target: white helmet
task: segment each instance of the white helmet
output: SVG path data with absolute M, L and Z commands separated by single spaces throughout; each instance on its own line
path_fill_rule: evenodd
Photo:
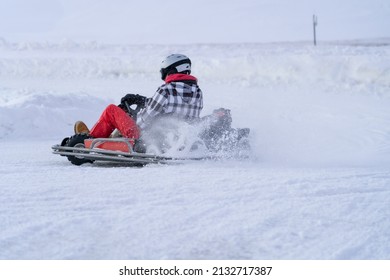
M 161 68 L 160 71 L 162 80 L 165 80 L 166 76 L 171 74 L 180 73 L 190 74 L 191 72 L 191 61 L 187 56 L 180 54 L 171 54 L 164 59 L 161 64 Z

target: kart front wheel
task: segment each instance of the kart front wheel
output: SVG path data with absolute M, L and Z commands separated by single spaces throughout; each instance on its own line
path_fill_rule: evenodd
M 89 138 L 88 135 L 84 134 L 76 134 L 68 139 L 66 145 L 66 146 L 71 147 L 81 148 L 85 148 L 84 140 Z M 77 155 L 79 156 L 72 156 L 68 155 L 67 157 L 69 161 L 73 164 L 78 166 L 83 164 L 86 163 L 93 163 L 93 160 L 85 159 L 84 157 Z

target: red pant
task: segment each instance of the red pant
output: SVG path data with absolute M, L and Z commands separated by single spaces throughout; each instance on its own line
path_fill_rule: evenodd
M 140 136 L 140 132 L 138 127 L 133 119 L 122 110 L 122 109 L 115 105 L 111 104 L 105 109 L 97 122 L 90 131 L 90 135 L 95 138 L 105 138 L 109 137 L 112 132 L 117 128 L 124 137 L 138 139 Z

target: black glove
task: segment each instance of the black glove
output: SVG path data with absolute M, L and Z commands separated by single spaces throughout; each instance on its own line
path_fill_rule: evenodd
M 121 102 L 118 106 L 121 108 L 129 115 L 135 120 L 136 120 L 137 115 L 140 110 L 145 107 L 147 98 L 143 96 L 136 94 L 126 94 L 125 96 L 121 98 Z M 133 104 L 134 105 L 136 106 L 134 108 Z
M 121 105 L 124 105 L 125 108 L 126 106 L 125 102 L 128 106 L 135 105 L 142 107 L 145 107 L 146 99 L 148 99 L 144 96 L 143 96 L 136 94 L 126 94 L 125 96 L 121 98 Z

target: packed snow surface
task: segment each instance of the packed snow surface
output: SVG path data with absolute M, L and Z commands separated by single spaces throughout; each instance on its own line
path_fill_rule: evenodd
M 390 39 L 328 42 L 314 48 L 309 42 L 291 43 L 246 44 L 142 45 L 63 42 L 59 43 L 39 42 L 13 43 L 6 40 L 0 40 L 0 249 L 0 259 L 390 259 Z M 151 165 L 141 168 L 102 164 L 72 166 L 66 158 L 51 154 L 50 147 L 72 133 L 74 121 L 83 120 L 90 126 L 96 121 L 104 107 L 110 103 L 117 104 L 122 96 L 130 92 L 151 96 L 159 85 L 159 63 L 168 53 L 186 53 L 193 60 L 193 71 L 204 93 L 204 116 L 219 107 L 232 109 L 233 127 L 247 127 L 251 129 L 252 158 L 245 160 L 200 161 L 174 165 Z

